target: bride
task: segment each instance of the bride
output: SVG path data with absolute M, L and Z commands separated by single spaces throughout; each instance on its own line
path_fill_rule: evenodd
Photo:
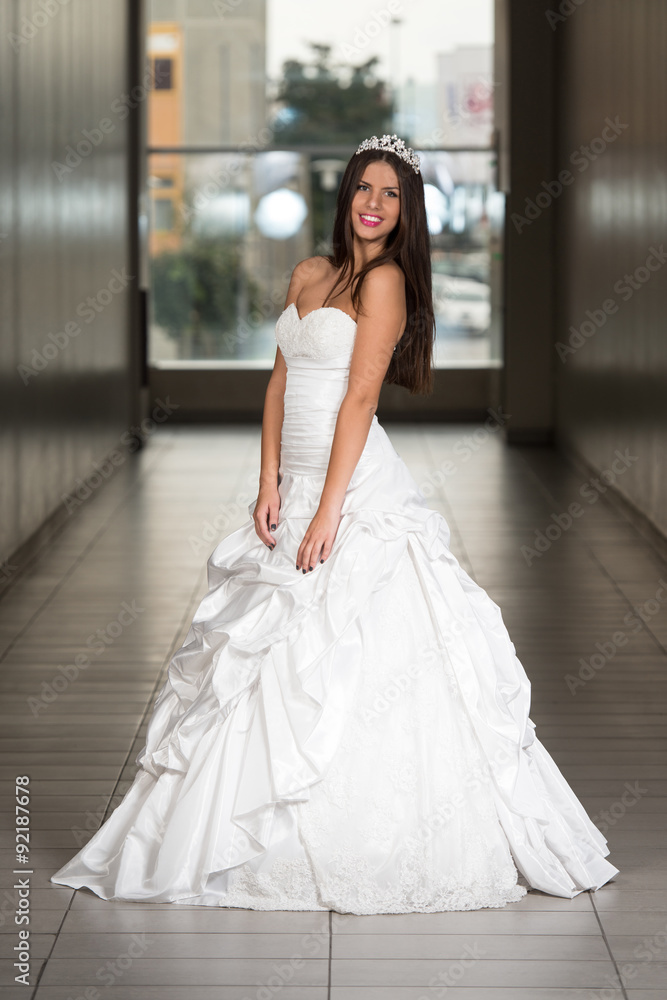
M 419 157 L 394 135 L 365 140 L 349 161 L 338 193 L 332 256 L 306 259 L 293 272 L 284 310 L 276 325 L 277 356 L 264 401 L 258 498 L 248 507 L 253 519 L 221 540 L 208 560 L 208 587 L 156 701 L 135 778 L 122 801 L 88 843 L 50 881 L 93 891 L 103 898 L 277 910 L 329 910 L 357 914 L 428 912 L 505 906 L 533 889 L 568 898 L 607 883 L 619 871 L 609 863 L 607 843 L 536 736 L 530 714 L 530 685 L 495 603 L 464 571 L 450 551 L 445 518 L 430 507 L 375 416 L 382 382 L 398 383 L 414 393 L 431 391 L 433 336 L 429 243 Z

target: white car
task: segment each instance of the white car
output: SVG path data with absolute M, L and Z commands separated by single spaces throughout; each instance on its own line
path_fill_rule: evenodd
M 472 335 L 481 335 L 488 331 L 491 318 L 490 289 L 488 285 L 468 278 L 459 278 L 435 273 L 433 277 L 434 310 L 439 321 L 450 329 Z

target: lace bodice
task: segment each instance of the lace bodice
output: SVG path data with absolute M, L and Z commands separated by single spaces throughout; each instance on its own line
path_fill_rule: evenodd
M 300 317 L 295 304 L 291 303 L 283 312 L 277 321 L 275 335 L 277 343 L 285 357 L 303 357 L 324 360 L 344 354 L 351 355 L 356 335 L 357 325 L 349 314 L 335 307 L 320 307 Z

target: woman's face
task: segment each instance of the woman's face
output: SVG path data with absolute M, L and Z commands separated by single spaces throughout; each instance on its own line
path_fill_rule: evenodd
M 366 242 L 384 241 L 397 224 L 400 214 L 400 193 L 398 177 L 392 166 L 383 160 L 369 162 L 362 173 L 351 206 L 351 222 L 355 237 Z

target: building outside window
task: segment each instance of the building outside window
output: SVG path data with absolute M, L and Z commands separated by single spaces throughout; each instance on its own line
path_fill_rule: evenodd
M 493 0 L 472 0 L 467 8 L 447 0 L 425 0 L 412 4 L 390 0 L 382 8 L 366 0 L 338 0 L 335 16 L 325 22 L 321 6 L 305 0 L 149 0 L 148 50 L 154 81 L 148 107 L 151 301 L 149 361 L 154 365 L 193 361 L 229 366 L 271 366 L 275 355 L 274 323 L 282 310 L 291 270 L 303 257 L 329 252 L 336 193 L 345 164 L 363 137 L 390 131 L 399 133 L 421 156 L 432 245 L 433 287 L 437 327 L 437 366 L 500 366 L 500 339 L 503 196 L 494 188 L 492 38 Z M 444 51 L 440 39 L 455 39 Z

